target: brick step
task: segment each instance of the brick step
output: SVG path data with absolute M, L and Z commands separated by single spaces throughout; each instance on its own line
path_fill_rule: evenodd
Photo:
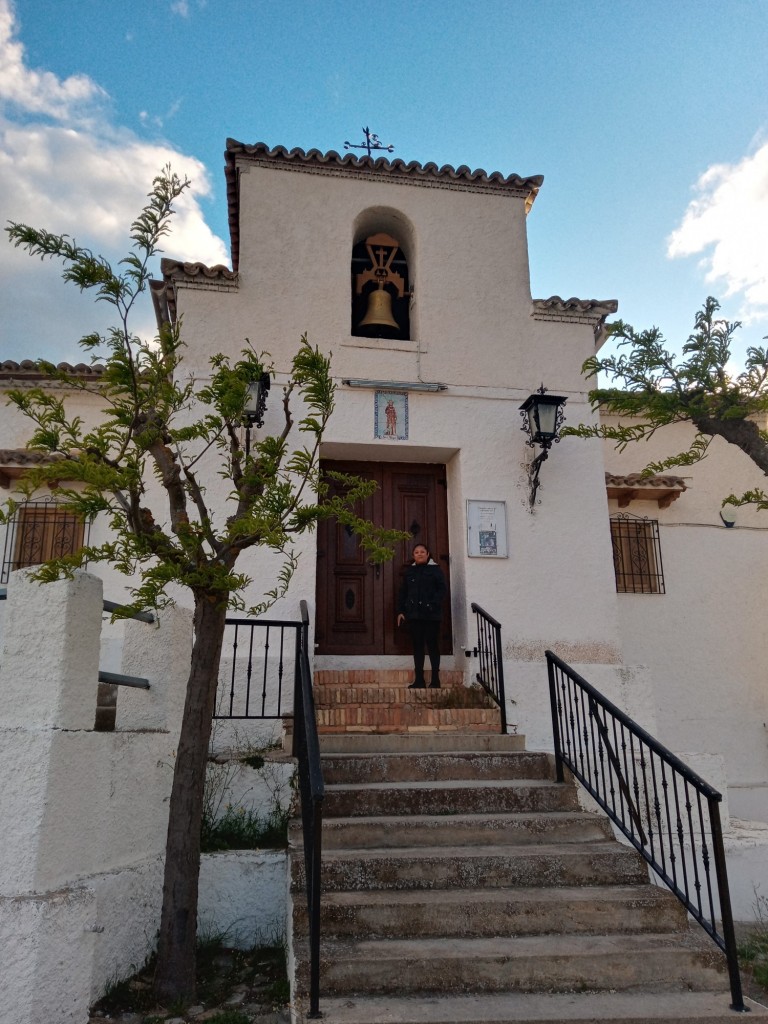
M 321 932 L 324 940 L 335 937 L 369 939 L 435 937 L 482 937 L 548 934 L 592 934 L 650 932 L 685 932 L 687 928 L 685 911 L 677 899 L 665 891 L 651 885 L 631 886 L 495 889 L 463 889 L 416 891 L 354 891 L 326 892 L 323 897 Z M 294 928 L 306 934 L 306 902 L 294 916 Z
M 445 731 L 500 732 L 500 712 L 495 708 L 449 708 L 431 707 L 424 701 L 404 701 L 389 705 L 373 704 L 369 705 L 353 704 L 341 706 L 315 708 L 318 730 L 321 734 L 347 731 L 372 733 Z M 431 691 L 417 691 L 421 694 Z
M 322 760 L 323 776 L 327 784 L 444 780 L 517 779 L 554 779 L 553 759 L 544 753 L 492 752 L 483 753 L 471 752 L 426 753 L 368 754 L 324 754 Z
M 461 686 L 450 688 L 443 687 L 435 688 L 430 687 L 414 690 L 404 686 L 398 687 L 388 687 L 376 685 L 343 686 L 327 685 L 319 686 L 315 684 L 313 688 L 315 708 L 333 708 L 343 706 L 384 706 L 408 704 L 439 708 L 496 708 L 495 704 L 487 694 L 478 687 L 468 687 Z
M 588 842 L 612 839 L 612 831 L 605 816 L 588 812 L 546 812 L 542 813 L 477 814 L 432 816 L 420 815 L 380 817 L 333 818 L 325 817 L 323 823 L 323 850 L 331 850 L 375 848 L 501 845 L 529 845 L 558 842 Z M 297 823 L 291 826 L 291 840 L 298 849 L 301 842 L 301 826 Z
M 454 752 L 484 752 L 493 751 L 508 752 L 525 750 L 525 736 L 517 734 L 462 732 L 392 733 L 347 733 L 325 734 L 320 736 L 320 746 L 322 755 L 337 753 L 353 754 L 370 753 L 417 753 Z
M 409 998 L 389 995 L 385 997 L 328 997 L 321 1000 L 325 1024 L 479 1024 L 663 1024 L 673 1022 L 688 1024 L 733 1024 L 735 1017 L 725 992 L 644 992 L 640 999 L 636 993 L 612 992 L 553 994 L 543 992 L 440 996 Z M 768 1008 L 748 999 L 751 1018 L 768 1018 Z
M 508 812 L 569 811 L 578 809 L 575 787 L 551 782 L 532 780 L 457 780 L 447 781 L 326 785 L 323 814 L 329 817 L 353 817 L 421 815 L 488 814 Z
M 677 935 L 651 933 L 611 935 L 556 935 L 479 938 L 420 938 L 416 940 L 326 940 L 321 951 L 321 975 L 326 995 L 384 995 L 507 992 L 632 991 L 636 993 L 701 991 L 722 993 L 725 984 L 724 959 L 719 949 L 691 934 Z M 297 967 L 299 979 L 306 976 L 306 961 L 297 948 L 300 959 Z
M 338 670 L 316 669 L 313 673 L 314 686 L 333 686 L 350 687 L 367 686 L 401 688 L 407 687 L 414 679 L 414 671 L 412 667 L 408 669 L 344 669 Z M 451 670 L 441 669 L 440 674 L 441 688 L 465 687 L 467 675 L 464 670 Z M 425 672 L 425 680 L 431 682 L 431 672 L 428 668 Z
M 635 851 L 614 841 L 566 844 L 558 843 L 515 847 L 496 846 L 425 848 L 398 848 L 324 851 L 322 865 L 322 884 L 324 892 L 341 891 L 442 889 L 471 887 L 488 888 L 551 886 L 556 887 L 645 884 L 648 879 L 646 864 Z M 294 891 L 305 886 L 304 858 L 293 857 L 291 865 L 292 887 Z

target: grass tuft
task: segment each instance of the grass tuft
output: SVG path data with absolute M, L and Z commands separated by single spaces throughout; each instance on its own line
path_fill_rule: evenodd
M 241 807 L 227 807 L 223 815 L 217 820 L 213 821 L 206 816 L 203 820 L 201 834 L 201 852 L 210 852 L 241 849 L 286 848 L 287 844 L 287 835 L 289 814 L 278 807 L 273 808 L 268 817 L 263 817 L 252 810 Z

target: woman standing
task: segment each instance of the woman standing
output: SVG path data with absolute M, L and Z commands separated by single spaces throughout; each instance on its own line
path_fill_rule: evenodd
M 409 688 L 425 688 L 424 674 L 425 646 L 429 654 L 431 669 L 431 688 L 440 688 L 439 671 L 440 663 L 439 640 L 443 601 L 447 590 L 444 576 L 440 568 L 431 558 L 428 548 L 423 544 L 416 544 L 412 551 L 413 563 L 406 569 L 399 592 L 397 610 L 397 626 L 406 620 L 412 641 L 415 672 L 415 679 Z

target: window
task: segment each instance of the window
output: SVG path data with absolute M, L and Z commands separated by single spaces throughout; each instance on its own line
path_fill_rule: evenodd
M 617 593 L 636 593 L 661 594 L 665 592 L 659 537 L 658 521 L 623 514 L 611 518 L 610 522 Z
M 353 246 L 351 263 L 352 295 L 351 311 L 352 315 L 351 332 L 353 336 L 407 340 L 410 338 L 410 297 L 408 267 L 405 255 L 399 241 L 386 233 L 380 232 L 369 236 Z
M 6 583 L 11 571 L 40 564 L 50 559 L 75 553 L 83 547 L 85 540 L 85 522 L 52 500 L 27 502 L 19 506 L 12 520 L 8 523 L 0 582 Z

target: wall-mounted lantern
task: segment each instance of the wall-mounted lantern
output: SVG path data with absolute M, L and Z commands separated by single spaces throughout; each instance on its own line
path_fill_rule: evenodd
M 251 381 L 248 385 L 243 411 L 243 423 L 245 427 L 245 454 L 248 459 L 250 452 L 250 433 L 254 425 L 258 428 L 263 427 L 263 420 L 266 409 L 267 396 L 271 385 L 271 376 L 265 370 L 257 381 Z
M 559 431 L 564 420 L 563 406 L 567 400 L 565 396 L 550 395 L 542 384 L 538 390 L 527 398 L 520 408 L 520 412 L 523 422 L 521 429 L 530 436 L 526 444 L 531 447 L 538 445 L 542 449 L 540 453 L 530 464 L 528 468 L 529 494 L 529 507 L 533 510 L 539 485 L 539 474 L 541 465 L 547 458 L 552 444 L 560 441 Z

